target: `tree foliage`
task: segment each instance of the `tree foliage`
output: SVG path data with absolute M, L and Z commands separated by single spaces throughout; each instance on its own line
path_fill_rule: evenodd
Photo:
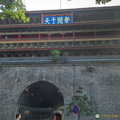
M 54 62 L 59 62 L 61 57 L 60 54 L 61 53 L 60 50 L 52 50 L 50 54 L 51 54 L 52 60 Z
M 110 2 L 112 0 L 96 0 L 96 3 L 99 4 L 104 4 Z
M 57 63 L 58 62 L 61 60 L 64 62 L 68 62 L 68 60 L 69 52 L 64 52 L 66 51 L 62 52 L 59 50 L 53 50 L 49 52 L 51 53 L 50 54 L 53 62 Z M 62 55 L 61 56 L 61 54 L 62 54 Z
M 73 96 L 72 101 L 69 105 L 69 107 L 67 108 L 71 113 L 73 111 L 73 107 L 74 105 L 78 105 L 80 108 L 80 114 L 78 115 L 82 114 L 80 115 L 91 115 L 93 111 L 91 107 L 92 102 L 88 99 L 87 95 L 82 93 L 83 88 L 81 87 L 79 87 L 77 91 L 76 89 L 76 95 Z
M 0 19 L 5 19 L 7 17 L 12 17 L 10 18 L 16 19 L 20 22 L 24 22 L 24 23 L 29 21 L 29 18 L 25 16 L 26 9 L 24 4 L 23 4 L 22 0 L 0 0 L 0 9 L 2 12 L 2 14 L 0 14 Z

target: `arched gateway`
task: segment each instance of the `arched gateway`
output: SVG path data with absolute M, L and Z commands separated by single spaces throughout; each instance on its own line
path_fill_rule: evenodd
M 34 83 L 29 86 L 26 88 L 24 90 L 21 94 L 18 101 L 18 107 L 19 111 L 22 115 L 22 120 L 51 120 L 53 115 L 53 112 L 60 109 L 64 106 L 64 102 L 62 93 L 61 92 L 56 86 L 49 82 L 45 81 L 41 81 Z

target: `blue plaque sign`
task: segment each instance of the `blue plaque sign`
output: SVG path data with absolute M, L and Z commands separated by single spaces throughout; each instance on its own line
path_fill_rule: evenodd
M 78 114 L 80 109 L 78 105 L 74 105 L 73 110 L 74 114 Z
M 57 14 L 53 15 L 42 15 L 42 24 L 63 24 L 72 23 L 73 19 L 72 18 L 72 14 Z

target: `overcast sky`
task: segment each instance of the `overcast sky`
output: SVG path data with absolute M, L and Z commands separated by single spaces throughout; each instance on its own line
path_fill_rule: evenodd
M 34 11 L 39 10 L 48 10 L 63 9 L 77 8 L 81 8 L 94 7 L 110 6 L 120 6 L 120 0 L 113 0 L 110 2 L 104 5 L 101 5 L 95 4 L 95 0 L 70 0 L 72 1 L 64 0 L 23 0 L 23 1 L 26 6 L 27 11 L 31 11 L 36 10 Z M 61 6 L 60 8 L 60 4 L 61 2 Z

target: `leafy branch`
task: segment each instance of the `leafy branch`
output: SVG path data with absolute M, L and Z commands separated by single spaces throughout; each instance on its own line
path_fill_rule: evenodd
M 96 3 L 99 4 L 105 4 L 113 0 L 96 0 Z
M 12 19 L 16 19 L 20 22 L 25 22 L 23 23 L 29 22 L 30 18 L 26 17 L 25 13 L 26 11 L 25 5 L 23 4 L 22 0 L 0 0 L 0 10 L 2 10 L 2 14 L 0 14 L 0 19 L 5 19 L 7 17 L 11 17 Z
M 53 62 L 58 62 L 62 59 L 65 63 L 66 62 L 68 61 L 68 57 L 69 53 L 67 52 L 63 52 L 63 54 L 60 50 L 52 50 L 50 53 L 51 57 Z M 62 53 L 63 55 L 60 54 Z
M 70 106 L 66 109 L 69 110 L 71 112 L 73 112 L 73 107 L 74 105 L 78 105 L 80 108 L 80 112 L 79 117 L 81 113 L 81 115 L 91 115 L 93 112 L 93 110 L 91 106 L 92 103 L 91 100 L 90 101 L 86 94 L 83 94 L 82 92 L 83 88 L 81 87 L 79 87 L 77 91 L 76 89 L 76 96 L 75 94 L 72 98 L 72 102 L 68 105 Z

